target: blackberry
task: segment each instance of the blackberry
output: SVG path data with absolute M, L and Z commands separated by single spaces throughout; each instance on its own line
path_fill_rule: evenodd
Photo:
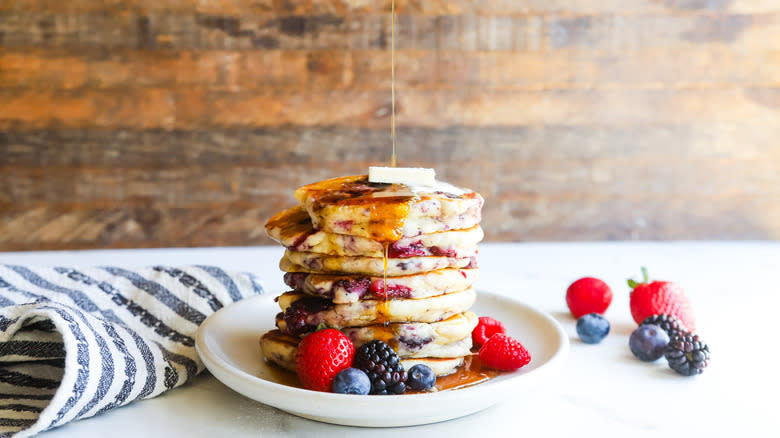
M 688 331 L 684 324 L 674 315 L 662 314 L 658 315 L 651 315 L 643 320 L 640 325 L 653 324 L 658 326 L 667 333 L 670 339 L 675 337 L 684 335 L 688 333 Z
M 404 393 L 406 389 L 406 382 L 409 377 L 400 362 L 400 359 L 396 352 L 388 345 L 382 341 L 378 340 L 374 340 L 360 346 L 356 351 L 354 359 L 353 366 L 365 372 L 368 376 L 371 383 L 371 389 L 370 394 L 375 395 L 400 394 Z
M 710 353 L 708 345 L 703 342 L 697 334 L 687 334 L 672 338 L 667 346 L 664 354 L 670 367 L 678 373 L 685 376 L 691 376 L 701 374 L 708 364 L 710 359 Z
M 332 308 L 334 305 L 331 301 L 318 297 L 304 297 L 292 303 L 281 315 L 286 324 L 285 332 L 290 335 L 297 336 L 316 330 L 317 324 L 309 321 L 309 317 L 313 314 Z

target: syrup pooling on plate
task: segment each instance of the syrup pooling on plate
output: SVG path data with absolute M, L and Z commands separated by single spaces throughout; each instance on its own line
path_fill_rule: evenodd
M 478 355 L 472 354 L 464 358 L 464 364 L 453 373 L 449 375 L 438 377 L 435 386 L 438 391 L 446 390 L 454 390 L 464 388 L 485 382 L 501 374 L 500 371 L 485 367 L 481 362 Z

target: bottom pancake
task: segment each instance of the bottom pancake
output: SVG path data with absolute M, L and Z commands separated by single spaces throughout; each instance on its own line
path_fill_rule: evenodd
M 291 372 L 295 373 L 295 359 L 299 338 L 284 334 L 278 330 L 272 330 L 263 335 L 260 340 L 260 346 L 265 359 Z M 463 362 L 463 357 L 454 357 L 452 358 L 411 358 L 401 359 L 401 363 L 407 370 L 417 364 L 424 364 L 430 367 L 438 377 L 453 373 Z

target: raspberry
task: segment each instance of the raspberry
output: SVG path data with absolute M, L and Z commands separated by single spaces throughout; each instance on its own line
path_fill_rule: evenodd
M 410 298 L 413 291 L 409 287 L 388 281 L 387 288 L 387 298 L 385 295 L 385 285 L 384 280 L 380 279 L 373 282 L 370 286 L 371 293 L 380 298 L 395 299 L 401 299 Z
M 304 388 L 317 391 L 331 392 L 333 379 L 343 370 L 350 367 L 354 358 L 355 350 L 353 343 L 347 336 L 335 329 L 325 329 L 310 334 L 303 338 L 299 344 L 296 356 L 296 372 Z
M 520 368 L 526 365 L 530 362 L 531 358 L 530 354 L 519 341 L 502 333 L 497 333 L 488 339 L 479 351 L 478 355 L 483 364 L 488 367 L 506 371 L 512 371 Z
M 504 325 L 499 321 L 490 317 L 479 317 L 479 321 L 472 333 L 473 346 L 478 347 L 482 345 L 493 335 L 497 333 L 505 334 L 506 332 Z
M 603 314 L 610 305 L 612 298 L 612 291 L 606 283 L 599 279 L 591 277 L 585 277 L 576 281 L 569 286 L 566 293 L 566 301 L 571 313 L 576 319 L 586 314 L 593 313 Z

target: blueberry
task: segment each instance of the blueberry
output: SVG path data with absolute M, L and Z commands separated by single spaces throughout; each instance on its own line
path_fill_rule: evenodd
M 660 327 L 654 324 L 642 324 L 632 333 L 629 339 L 629 346 L 632 352 L 638 359 L 649 362 L 657 360 L 664 355 L 665 348 L 670 341 L 668 334 Z
M 434 386 L 436 380 L 436 376 L 433 370 L 425 364 L 418 364 L 411 367 L 408 373 L 407 385 L 410 389 L 419 391 L 428 389 Z
M 333 393 L 354 394 L 365 395 L 369 394 L 371 387 L 371 383 L 369 378 L 365 372 L 355 368 L 346 368 L 335 376 L 332 386 Z
M 576 325 L 576 330 L 579 336 L 584 343 L 592 344 L 596 344 L 602 341 L 607 335 L 610 329 L 610 324 L 604 317 L 597 313 L 589 313 L 579 318 Z

